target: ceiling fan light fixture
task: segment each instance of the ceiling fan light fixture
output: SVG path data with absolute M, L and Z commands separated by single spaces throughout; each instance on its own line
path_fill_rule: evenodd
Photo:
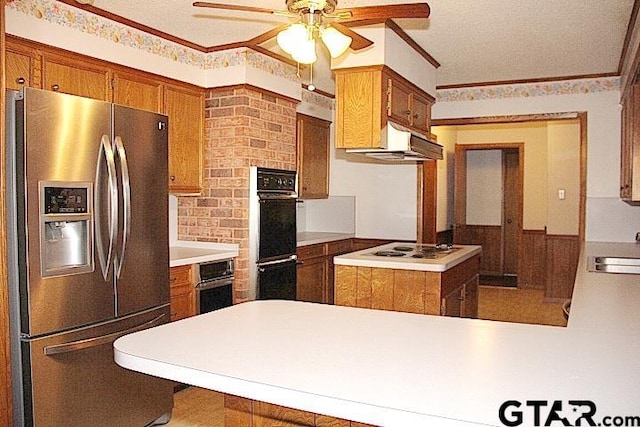
M 344 34 L 334 28 L 334 27 L 328 26 L 320 29 L 320 33 L 322 41 L 329 51 L 331 57 L 336 58 L 343 54 L 347 50 L 351 44 L 352 38 Z
M 291 55 L 300 49 L 300 45 L 309 39 L 309 33 L 307 27 L 301 23 L 297 23 L 290 26 L 284 30 L 279 32 L 276 39 L 278 44 L 287 54 Z
M 299 63 L 304 64 L 311 64 L 317 61 L 315 39 L 311 38 L 302 41 L 298 45 L 295 51 L 291 53 L 292 58 Z

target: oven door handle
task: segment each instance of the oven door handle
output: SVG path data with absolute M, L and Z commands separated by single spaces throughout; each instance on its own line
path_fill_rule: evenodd
M 297 261 L 297 255 L 294 254 L 286 258 L 271 261 L 263 262 L 259 262 L 258 261 L 257 266 L 260 271 L 263 271 L 262 267 L 266 267 L 280 264 L 287 263 L 293 261 Z
M 229 285 L 233 285 L 234 277 L 227 277 L 225 278 L 212 280 L 199 282 L 196 286 L 196 290 L 200 291 L 202 290 L 220 287 Z

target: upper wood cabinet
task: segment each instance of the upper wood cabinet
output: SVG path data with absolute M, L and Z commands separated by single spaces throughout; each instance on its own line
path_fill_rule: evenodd
M 6 89 L 19 90 L 25 86 L 30 87 L 34 85 L 34 74 L 36 57 L 33 51 L 29 49 L 23 48 L 17 45 L 7 45 L 5 56 L 5 67 Z
M 298 172 L 298 190 L 300 199 L 315 199 L 328 198 L 329 194 L 329 160 L 330 138 L 330 128 L 331 122 L 302 114 L 297 114 L 297 150 Z
M 335 70 L 336 76 L 336 148 L 381 148 L 381 130 L 386 126 L 388 119 L 422 133 L 430 133 L 431 107 L 435 99 L 387 67 L 364 67 L 351 69 Z
M 204 127 L 204 94 L 202 90 L 186 88 L 181 86 L 166 85 L 164 94 L 165 100 L 165 111 L 169 118 L 169 192 L 200 193 L 202 184 L 202 175 L 201 170 Z
M 621 147 L 621 154 L 620 197 L 626 202 L 633 205 L 640 205 L 640 83 L 634 83 L 626 94 L 622 102 L 622 124 Z
M 204 136 L 204 89 L 194 86 L 81 55 L 34 42 L 8 37 L 6 47 L 6 74 L 7 88 L 17 90 L 25 86 L 57 91 L 115 103 L 145 110 L 166 114 L 169 118 L 169 191 L 173 193 L 200 194 L 202 182 L 202 147 Z
M 108 69 L 90 64 L 85 62 L 68 58 L 64 58 L 58 55 L 51 55 L 47 53 L 43 55 L 42 62 L 42 88 L 48 90 L 91 98 L 106 101 L 111 101 L 110 84 L 110 72 Z
M 161 83 L 156 80 L 135 74 L 123 73 L 115 72 L 113 78 L 113 103 L 124 105 L 131 107 L 150 111 L 158 113 L 162 113 L 164 108 L 163 97 L 163 87 Z

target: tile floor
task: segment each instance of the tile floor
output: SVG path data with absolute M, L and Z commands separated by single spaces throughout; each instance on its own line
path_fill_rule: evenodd
M 567 326 L 562 313 L 562 304 L 544 302 L 544 291 L 497 286 L 480 286 L 479 293 L 479 319 L 560 326 Z M 174 409 L 172 419 L 166 426 L 173 427 L 224 427 L 223 410 L 223 396 L 219 393 L 194 387 L 190 387 L 178 392 L 174 396 Z

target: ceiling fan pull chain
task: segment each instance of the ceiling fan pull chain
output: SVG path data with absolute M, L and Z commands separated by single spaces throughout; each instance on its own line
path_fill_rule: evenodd
M 315 85 L 313 85 L 313 64 L 310 64 L 310 82 L 307 88 L 308 88 L 309 91 L 314 91 L 315 89 Z

